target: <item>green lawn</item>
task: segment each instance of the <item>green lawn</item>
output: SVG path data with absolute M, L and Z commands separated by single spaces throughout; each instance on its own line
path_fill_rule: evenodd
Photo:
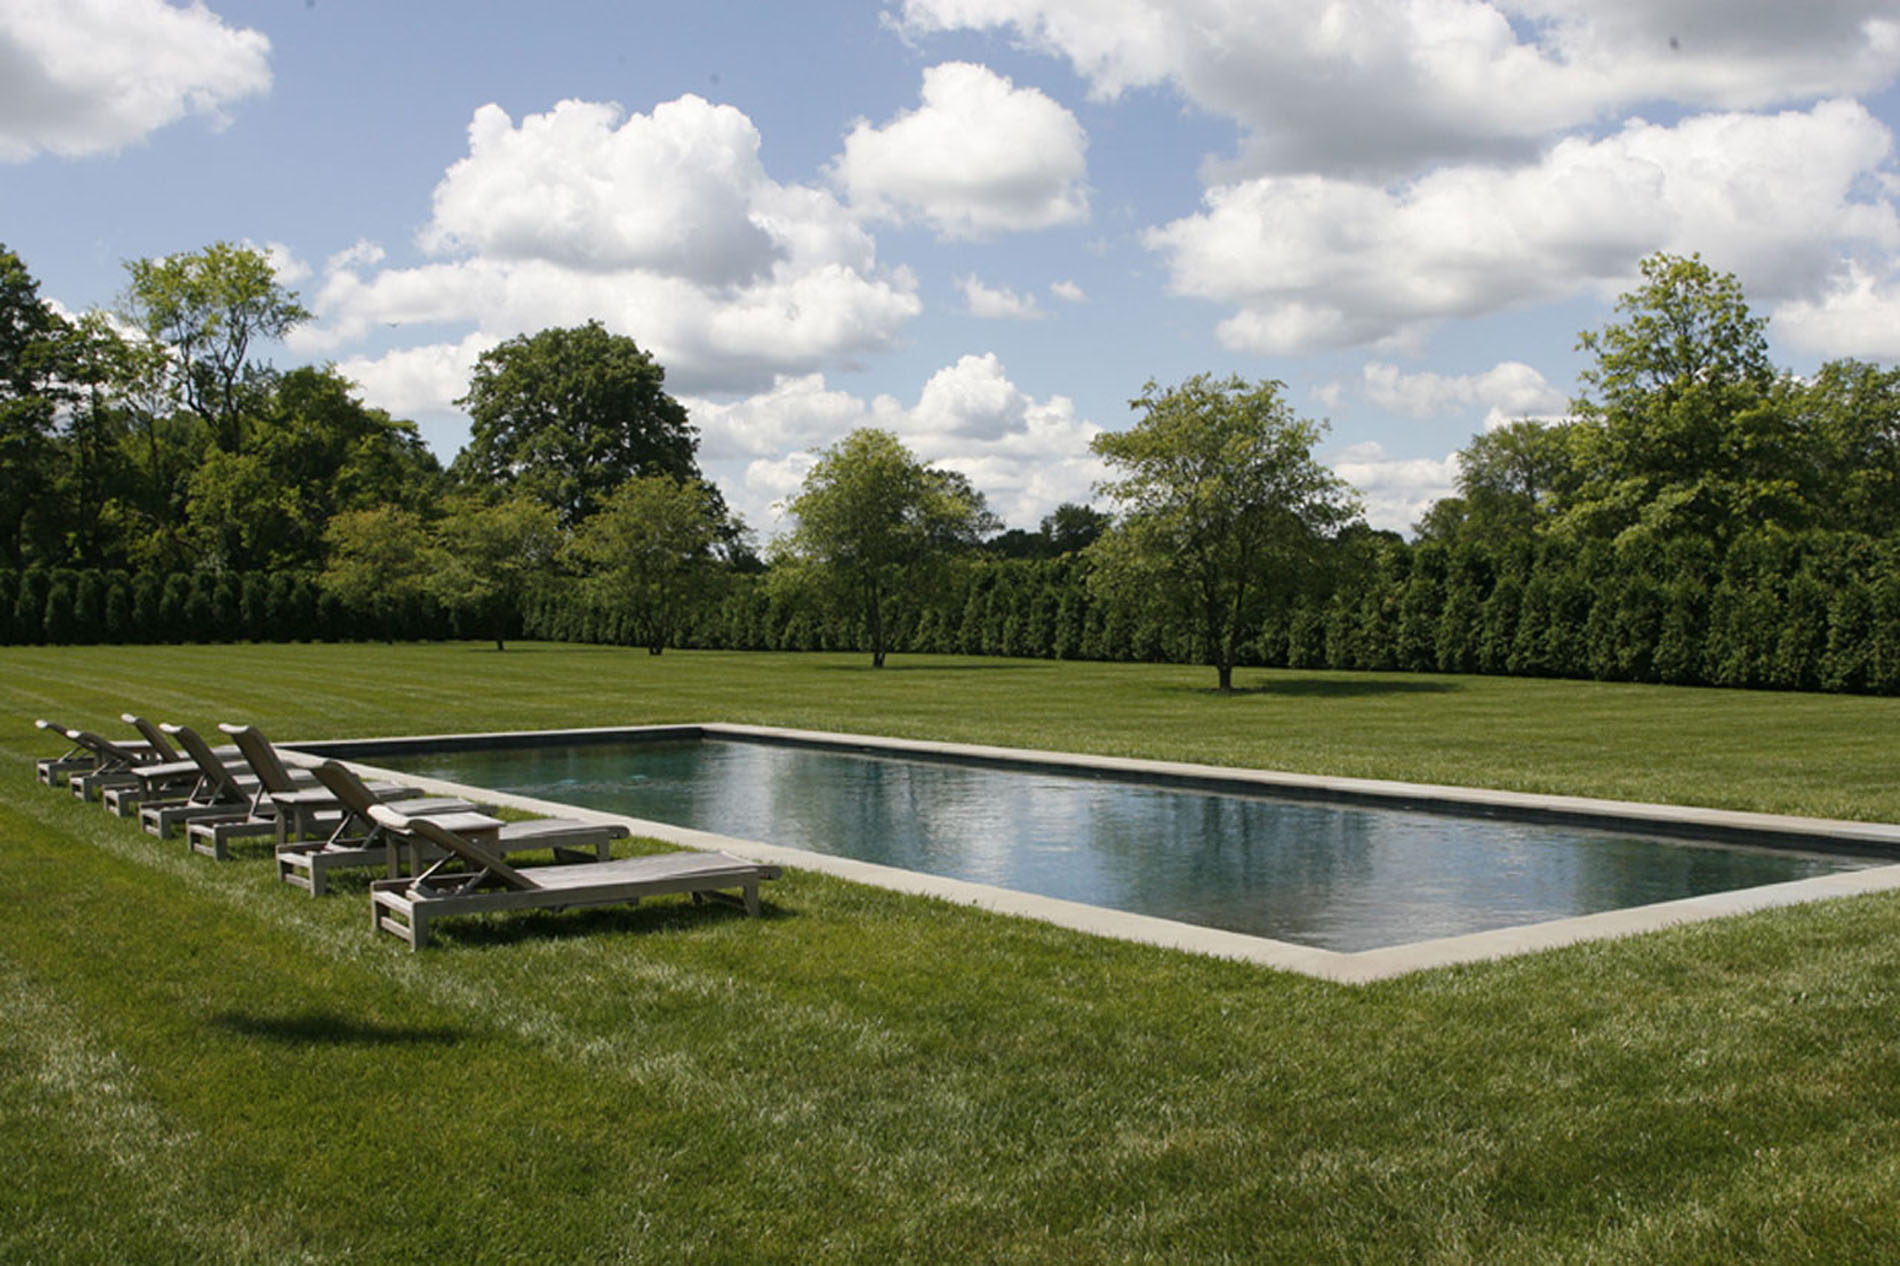
M 1881 896 L 1793 909 L 1356 988 L 1114 942 L 797 872 L 768 887 L 767 919 L 677 902 L 443 926 L 440 948 L 418 955 L 371 933 L 361 881 L 320 902 L 272 880 L 260 849 L 220 866 L 32 783 L 37 714 L 116 732 L 122 708 L 199 724 L 250 719 L 278 738 L 688 720 L 744 721 L 1897 821 L 1900 701 L 1401 675 L 1240 673 L 1240 696 L 1210 694 L 1211 670 L 900 657 L 878 674 L 860 658 L 449 645 L 0 649 L 0 1261 L 679 1260 L 1874 1260 L 1900 1248 L 1900 898 Z

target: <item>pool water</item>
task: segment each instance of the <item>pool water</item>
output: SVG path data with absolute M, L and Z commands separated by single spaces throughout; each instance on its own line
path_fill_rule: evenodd
M 1865 858 L 1767 850 L 1496 819 L 1203 791 L 1071 775 L 745 741 L 704 739 L 411 754 L 377 760 L 389 768 L 687 827 L 1322 948 L 1352 952 L 1810 877 L 1870 865 Z

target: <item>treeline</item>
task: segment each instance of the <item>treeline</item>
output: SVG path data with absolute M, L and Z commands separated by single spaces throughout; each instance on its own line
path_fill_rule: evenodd
M 414 593 L 392 611 L 350 604 L 320 584 L 316 572 L 222 573 L 30 568 L 21 572 L 0 569 L 0 643 L 57 645 L 333 641 L 385 639 L 422 640 L 491 636 L 489 618 L 447 608 L 425 593 Z
M 1743 535 L 1720 554 L 1705 543 L 1512 541 L 1411 543 L 1363 530 L 1343 538 L 1318 584 L 1275 602 L 1240 646 L 1240 663 L 1254 667 L 1464 673 L 1854 693 L 1900 694 L 1900 540 L 1840 532 L 1769 530 Z M 1200 648 L 1188 627 L 1137 607 L 1096 597 L 1087 582 L 1090 560 L 1074 553 L 1057 559 L 971 559 L 927 593 L 896 596 L 885 615 L 891 649 L 907 652 L 1146 662 L 1200 663 Z M 744 577 L 682 624 L 671 644 L 685 648 L 804 651 L 865 649 L 869 635 L 861 622 L 762 577 Z M 621 615 L 572 588 L 545 592 L 524 611 L 523 634 L 547 640 L 635 644 L 642 640 Z

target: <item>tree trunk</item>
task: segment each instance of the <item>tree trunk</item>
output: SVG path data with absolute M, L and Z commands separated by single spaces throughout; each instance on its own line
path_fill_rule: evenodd
M 655 642 L 648 646 L 650 656 L 658 656 L 662 654 L 664 648 L 661 643 Z
M 1218 678 L 1218 691 L 1222 693 L 1232 693 L 1233 689 L 1232 683 L 1233 665 L 1229 662 L 1221 662 L 1216 665 Z

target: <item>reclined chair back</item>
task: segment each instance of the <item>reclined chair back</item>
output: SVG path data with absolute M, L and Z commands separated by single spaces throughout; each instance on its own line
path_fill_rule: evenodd
M 183 748 L 188 758 L 199 767 L 200 778 L 189 799 L 195 803 L 228 803 L 235 806 L 251 803 L 253 798 L 235 782 L 223 764 L 200 735 L 188 726 L 163 723 L 160 728 Z
M 368 820 L 372 806 L 378 802 L 354 771 L 336 760 L 325 760 L 311 771 L 322 785 L 351 813 Z
M 88 731 L 75 729 L 61 729 L 50 725 L 46 728 L 53 729 L 62 734 L 67 740 L 92 753 L 98 758 L 100 772 L 132 768 L 142 764 L 153 763 L 152 758 L 146 754 L 126 747 Z
M 286 792 L 296 790 L 296 783 L 271 744 L 254 726 L 242 726 L 220 723 L 218 728 L 233 739 L 239 751 L 256 774 L 264 789 L 269 792 Z
M 158 763 L 175 763 L 186 759 L 172 744 L 160 728 L 148 719 L 131 713 L 122 713 L 121 719 L 134 728 L 146 739 Z

